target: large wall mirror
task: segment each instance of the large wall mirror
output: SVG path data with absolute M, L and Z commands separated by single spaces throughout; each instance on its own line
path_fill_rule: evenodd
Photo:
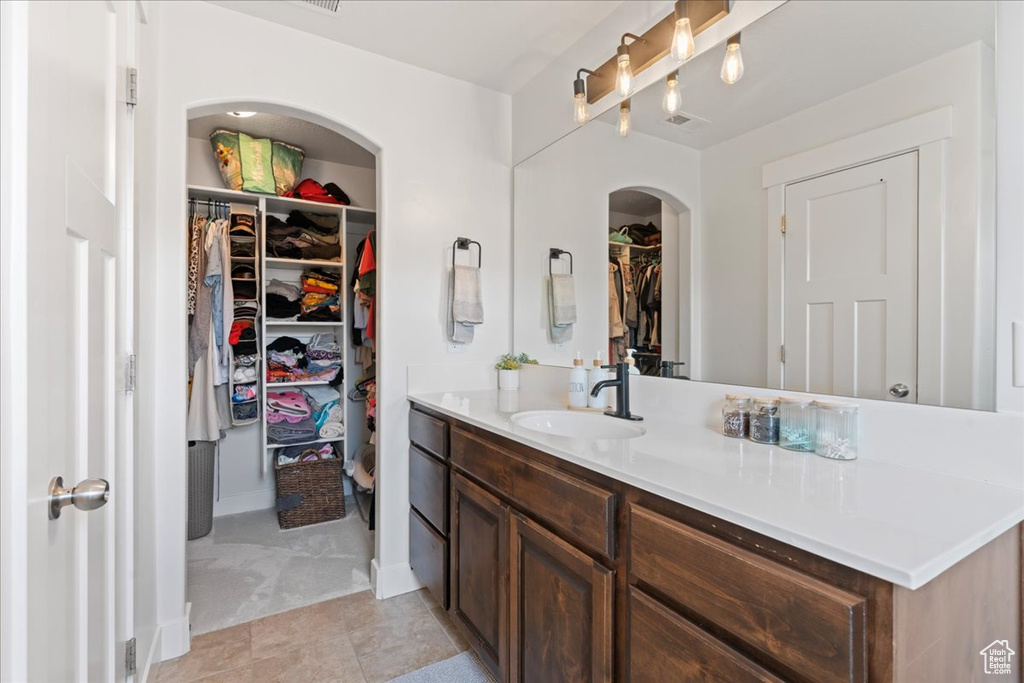
M 839 0 L 803 0 L 784 4 L 742 32 L 743 77 L 730 86 L 721 77 L 724 43 L 679 66 L 680 109 L 672 116 L 663 109 L 666 81 L 660 81 L 631 96 L 628 135 L 620 136 L 622 112 L 615 107 L 516 166 L 514 210 L 514 345 L 549 364 L 569 365 L 576 354 L 615 359 L 633 347 L 643 373 L 657 375 L 670 360 L 672 378 L 988 410 L 994 407 L 995 227 L 995 1 L 916 0 L 869 3 Z M 550 260 L 551 248 L 571 251 L 577 313 L 570 337 L 551 326 L 549 273 L 567 272 L 568 258 Z

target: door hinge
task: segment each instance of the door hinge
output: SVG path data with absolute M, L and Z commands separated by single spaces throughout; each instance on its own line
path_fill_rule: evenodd
M 137 671 L 136 638 L 133 637 L 125 642 L 125 675 L 134 675 Z
M 780 345 L 780 361 L 784 363 L 786 360 L 786 356 L 785 347 L 784 345 Z
M 133 107 L 137 105 L 138 101 L 138 73 L 136 68 L 129 67 L 127 71 L 127 104 Z
M 137 362 L 136 354 L 129 354 L 126 360 L 125 389 L 126 392 L 134 392 L 136 388 Z
M 784 234 L 786 233 L 786 216 L 782 214 L 780 224 L 781 222 L 781 233 Z

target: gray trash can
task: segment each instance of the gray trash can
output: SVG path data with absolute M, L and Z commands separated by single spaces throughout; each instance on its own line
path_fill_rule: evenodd
M 189 441 L 188 481 L 188 541 L 207 536 L 212 529 L 214 493 L 215 442 Z

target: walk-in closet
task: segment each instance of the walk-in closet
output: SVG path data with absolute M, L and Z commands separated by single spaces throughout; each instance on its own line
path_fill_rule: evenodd
M 261 112 L 234 111 L 191 117 L 187 124 L 187 218 L 183 241 L 188 263 L 188 376 L 189 502 L 188 587 L 193 633 L 207 632 L 369 588 L 374 539 L 377 306 L 377 161 L 374 154 L 339 132 L 297 117 Z

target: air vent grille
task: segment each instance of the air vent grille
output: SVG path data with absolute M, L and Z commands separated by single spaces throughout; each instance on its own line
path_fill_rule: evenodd
M 325 11 L 334 13 L 338 11 L 340 3 L 340 0 L 301 0 L 307 4 Z
M 680 126 L 685 124 L 692 120 L 688 117 L 681 114 L 676 114 L 666 119 L 666 122 L 676 126 Z

